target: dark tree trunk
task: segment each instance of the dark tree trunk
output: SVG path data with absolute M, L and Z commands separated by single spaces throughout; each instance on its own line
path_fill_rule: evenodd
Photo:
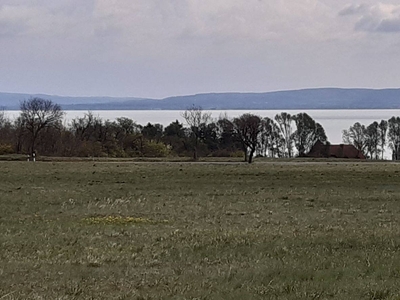
M 196 162 L 198 159 L 197 147 L 195 145 L 193 153 L 193 158 Z
M 32 157 L 35 150 L 35 145 L 36 139 L 34 136 L 32 139 L 31 145 L 30 149 L 31 147 L 30 152 L 30 154 Z
M 254 152 L 255 154 L 255 149 L 251 149 L 248 159 L 248 163 L 251 164 L 253 160 Z

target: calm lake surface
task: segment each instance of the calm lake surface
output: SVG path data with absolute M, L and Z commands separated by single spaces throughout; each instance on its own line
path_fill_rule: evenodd
M 305 112 L 322 125 L 326 132 L 329 141 L 334 144 L 342 143 L 342 130 L 347 129 L 357 121 L 364 125 L 368 125 L 374 121 L 387 120 L 393 116 L 400 116 L 400 110 L 283 110 L 291 114 L 296 114 L 300 112 Z M 138 124 L 145 125 L 149 122 L 152 123 L 159 123 L 165 126 L 176 120 L 182 123 L 186 123 L 182 117 L 182 111 L 150 110 L 151 111 L 131 110 L 113 111 L 93 111 L 93 114 L 104 119 L 114 120 L 119 117 L 126 117 L 135 120 Z M 229 110 L 223 111 L 217 110 L 209 111 L 214 119 L 218 119 L 220 115 L 227 114 L 228 117 L 236 117 L 245 113 L 250 113 L 258 115 L 262 117 L 268 117 L 272 118 L 282 110 Z M 65 123 L 68 124 L 74 117 L 83 117 L 88 111 L 66 111 Z M 13 118 L 19 115 L 19 111 L 7 111 L 6 113 L 9 117 Z

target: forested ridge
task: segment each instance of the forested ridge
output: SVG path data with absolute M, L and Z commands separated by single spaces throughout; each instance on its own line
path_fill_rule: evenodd
M 121 98 L 115 97 L 76 97 L 49 95 L 40 94 L 36 95 L 5 93 L 0 93 L 0 107 L 10 110 L 18 109 L 20 100 L 32 97 L 48 99 L 61 105 L 64 110 L 181 110 L 185 110 L 188 106 L 193 105 L 208 110 L 233 110 L 238 109 L 261 110 L 320 109 L 399 109 L 400 89 L 372 89 L 350 88 L 312 88 L 307 89 L 251 93 L 232 92 L 228 93 L 208 93 L 168 97 L 162 99 L 125 97 Z

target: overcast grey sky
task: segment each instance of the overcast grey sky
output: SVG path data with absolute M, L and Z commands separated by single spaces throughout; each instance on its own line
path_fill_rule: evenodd
M 400 87 L 400 0 L 380 1 L 365 0 L 360 2 L 339 0 L 0 0 L 0 92 L 44 93 L 61 95 L 84 96 L 108 95 L 113 96 L 161 97 L 206 92 L 247 91 L 256 92 L 313 87 L 367 87 L 371 88 Z

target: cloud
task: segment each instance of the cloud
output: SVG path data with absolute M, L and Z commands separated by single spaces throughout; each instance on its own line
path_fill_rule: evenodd
M 20 36 L 40 38 L 47 36 L 65 36 L 69 34 L 81 33 L 87 31 L 88 26 L 82 26 L 83 23 L 90 24 L 94 1 L 90 0 L 80 1 L 76 0 L 42 1 L 14 1 L 0 0 L 0 35 L 11 37 L 14 36 Z
M 257 0 L 141 0 L 97 0 L 94 11 L 94 17 L 98 25 L 95 32 L 100 37 L 102 33 L 117 31 L 120 35 L 115 51 L 124 52 L 123 56 L 134 57 L 145 55 L 163 56 L 167 55 L 171 57 L 201 55 L 207 56 L 214 55 L 218 52 L 224 55 L 236 52 L 247 54 L 246 49 L 263 47 L 267 45 L 282 44 L 289 45 L 298 42 L 306 43 L 310 41 L 324 40 L 332 35 L 337 36 L 338 24 L 332 25 L 336 16 L 329 7 L 319 0 L 279 0 L 275 1 Z
M 189 93 L 214 90 L 259 90 L 311 86 L 320 84 L 331 85 L 350 84 L 350 73 L 361 82 L 367 76 L 364 67 L 376 60 L 376 70 L 382 70 L 380 78 L 388 78 L 398 83 L 398 73 L 388 72 L 388 66 L 400 66 L 398 41 L 388 34 L 370 36 L 363 32 L 399 32 L 398 6 L 378 4 L 376 0 L 358 0 L 365 4 L 346 5 L 355 1 L 343 0 L 130 0 L 0 0 L 0 64 L 3 71 L 0 75 L 0 89 L 15 89 L 19 86 L 41 92 L 87 94 L 138 94 L 143 96 L 153 94 L 165 96 L 178 93 Z M 390 63 L 382 65 L 382 57 L 390 57 Z M 359 66 L 363 71 L 355 75 Z M 328 81 L 336 76 L 339 81 Z M 400 0 L 377 0 L 385 2 Z
M 398 18 L 382 20 L 377 29 L 378 31 L 387 32 L 400 32 L 400 17 L 398 17 Z
M 0 8 L 0 36 L 12 36 L 19 35 L 25 32 L 29 28 L 27 20 L 31 17 L 32 11 L 26 7 L 20 8 L 13 6 L 5 5 Z
M 323 39 L 336 31 L 327 20 L 332 19 L 330 7 L 322 0 L 278 0 L 274 1 L 258 0 L 100 0 L 18 0 L 0 0 L 0 35 L 18 36 L 22 35 L 38 38 L 53 36 L 63 38 L 73 37 L 87 41 L 100 40 L 120 36 L 118 47 L 137 49 L 139 45 L 162 49 L 161 45 L 170 44 L 176 45 L 207 41 L 216 45 L 224 45 L 232 43 L 260 43 L 272 41 L 307 40 Z
M 342 16 L 352 15 L 364 12 L 367 8 L 368 7 L 364 4 L 354 5 L 356 4 L 352 4 L 348 5 L 339 12 L 339 15 Z
M 339 13 L 340 16 L 356 16 L 357 18 L 354 24 L 354 29 L 358 31 L 371 32 L 391 33 L 396 32 L 400 32 L 400 5 L 377 3 L 379 4 L 371 5 L 362 4 L 360 5 L 350 5 L 341 10 Z

